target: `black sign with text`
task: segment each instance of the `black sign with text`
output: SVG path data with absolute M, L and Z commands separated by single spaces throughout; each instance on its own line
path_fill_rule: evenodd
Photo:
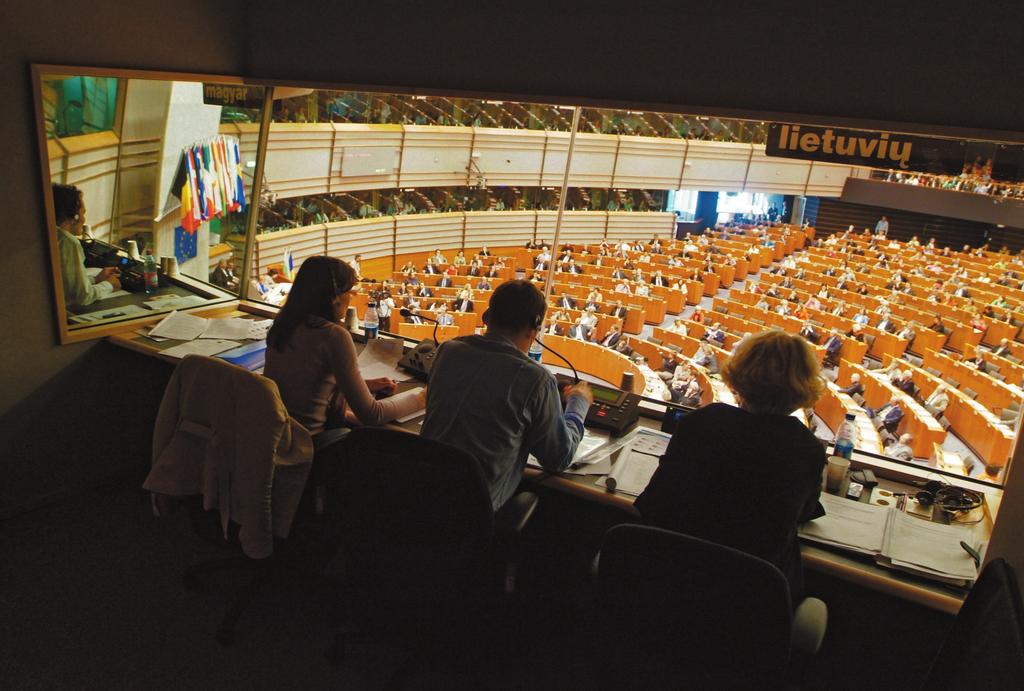
M 964 173 L 1007 181 L 1019 181 L 1024 179 L 1024 147 L 987 142 L 923 137 L 890 132 L 846 129 L 782 123 L 772 123 L 769 128 L 766 150 L 766 155 L 771 156 L 926 173 L 937 175 L 958 175 Z
M 235 85 L 203 83 L 203 102 L 208 105 L 232 106 L 237 108 L 258 109 L 262 108 L 265 87 L 257 86 Z

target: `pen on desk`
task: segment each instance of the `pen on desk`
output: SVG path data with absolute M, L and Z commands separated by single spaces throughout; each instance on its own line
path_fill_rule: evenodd
M 981 556 L 979 552 L 964 541 L 960 541 L 960 546 L 970 555 L 976 566 L 976 567 L 980 568 Z
M 103 319 L 116 317 L 125 316 L 125 312 L 114 312 L 102 315 Z

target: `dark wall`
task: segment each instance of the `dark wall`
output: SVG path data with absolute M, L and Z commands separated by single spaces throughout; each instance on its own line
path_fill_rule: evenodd
M 4 111 L 0 123 L 0 149 L 5 163 L 0 178 L 4 192 L 3 251 L 0 255 L 0 270 L 7 288 L 0 305 L 0 471 L 0 515 L 106 476 L 133 464 L 148 463 L 146 440 L 153 418 L 151 387 L 158 374 L 94 343 L 59 346 L 53 315 L 52 290 L 28 63 L 112 66 L 235 74 L 243 72 L 245 30 L 239 19 L 241 1 L 180 0 L 175 2 L 98 0 L 86 3 L 39 0 L 31 2 L 5 2 L 0 9 L 0 100 Z
M 851 223 L 857 232 L 862 232 L 865 227 L 873 230 L 881 215 L 886 215 L 889 222 L 889 236 L 901 240 L 908 240 L 915 235 L 924 243 L 930 238 L 935 238 L 937 245 L 959 248 L 966 244 L 975 247 L 985 243 L 990 226 L 982 223 L 933 216 L 869 205 L 853 204 L 830 198 L 820 198 L 814 226 L 820 231 L 828 234 L 846 230 Z
M 1024 5 L 1005 2 L 985 4 L 941 0 L 924 5 L 867 0 L 863 2 L 686 3 L 640 0 L 605 9 L 599 4 L 520 2 L 467 4 L 442 0 L 426 3 L 404 3 L 375 0 L 321 1 L 263 0 L 256 2 L 248 54 L 251 72 L 268 77 L 473 90 L 735 108 L 1019 131 L 1024 120 L 1024 102 L 1007 83 L 1007 75 L 1021 74 L 1024 59 L 1019 48 Z

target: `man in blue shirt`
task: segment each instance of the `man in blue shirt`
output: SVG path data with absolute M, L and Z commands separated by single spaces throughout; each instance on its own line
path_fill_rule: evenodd
M 489 489 L 493 508 L 497 510 L 515 493 L 529 454 L 535 455 L 545 470 L 558 473 L 570 465 L 584 431 L 583 421 L 593 398 L 588 384 L 581 382 L 568 389 L 564 413 L 554 375 L 526 355 L 542 327 L 546 307 L 542 293 L 528 281 L 505 282 L 494 291 L 483 317 L 487 334 L 462 337 L 441 344 L 431 372 L 422 435 L 464 449 L 479 462 Z

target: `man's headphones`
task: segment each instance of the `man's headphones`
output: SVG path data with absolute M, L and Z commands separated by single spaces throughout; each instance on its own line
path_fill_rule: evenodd
M 535 314 L 530 325 L 533 330 L 539 331 L 543 325 L 543 314 Z M 483 312 L 481 318 L 484 324 L 489 327 L 490 323 L 489 319 L 490 309 L 488 309 Z
M 948 484 L 938 480 L 932 480 L 918 486 L 922 489 L 913 496 L 923 507 L 936 506 L 941 510 L 950 514 L 965 513 L 982 506 L 982 495 L 977 492 Z

